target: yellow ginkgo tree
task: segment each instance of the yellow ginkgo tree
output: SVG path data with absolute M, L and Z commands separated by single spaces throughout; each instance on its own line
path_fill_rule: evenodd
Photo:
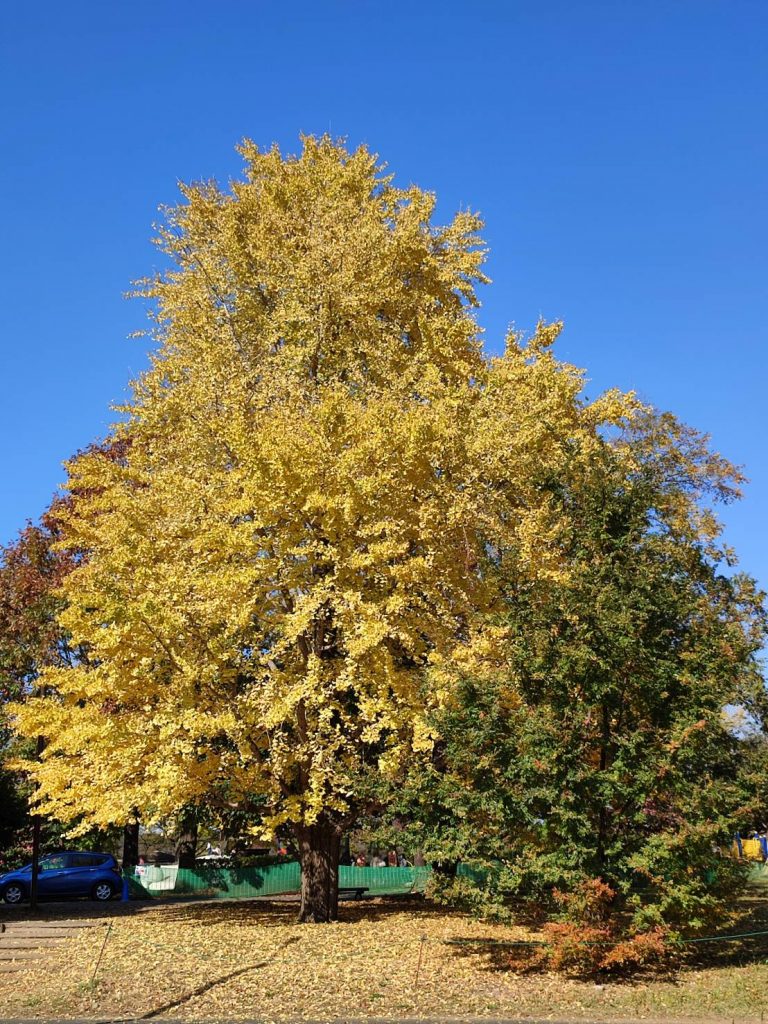
M 587 460 L 602 426 L 632 415 L 633 401 L 613 393 L 590 405 L 581 399 L 582 376 L 550 353 L 556 327 L 541 326 L 527 346 L 511 334 L 504 357 L 485 358 L 473 313 L 484 254 L 477 216 L 460 212 L 446 228 L 431 224 L 435 198 L 417 188 L 398 189 L 365 147 L 352 152 L 329 139 L 306 138 L 297 158 L 243 144 L 246 175 L 226 192 L 213 183 L 183 187 L 183 203 L 168 212 L 158 241 L 173 268 L 140 286 L 152 303 L 156 349 L 113 433 L 124 457 L 110 460 L 97 448 L 71 462 L 64 543 L 86 555 L 64 583 L 63 624 L 88 652 L 87 662 L 47 671 L 42 695 L 15 709 L 18 730 L 47 740 L 42 762 L 31 765 L 43 812 L 85 826 L 125 822 L 138 807 L 145 821 L 159 820 L 225 792 L 229 805 L 260 806 L 264 833 L 292 828 L 302 864 L 302 920 L 326 921 L 336 916 L 339 841 L 342 831 L 368 806 L 376 777 L 396 777 L 408 760 L 433 744 L 425 712 L 446 697 L 457 665 L 492 672 L 504 667 L 503 633 L 493 626 L 498 587 L 494 565 L 511 558 L 520 577 L 557 578 L 562 517 L 545 482 Z

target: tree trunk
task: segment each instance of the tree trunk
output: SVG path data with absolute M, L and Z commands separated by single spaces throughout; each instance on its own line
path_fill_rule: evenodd
M 338 876 L 341 834 L 339 829 L 326 818 L 322 816 L 315 824 L 308 826 L 295 826 L 295 832 L 301 867 L 301 902 L 299 921 L 305 923 L 325 923 L 338 920 Z
M 179 834 L 176 843 L 176 855 L 180 869 L 194 869 L 196 857 L 198 826 L 195 808 L 190 808 L 184 811 L 179 821 Z
M 123 839 L 122 867 L 124 871 L 130 872 L 139 863 L 139 824 L 136 820 L 125 825 Z

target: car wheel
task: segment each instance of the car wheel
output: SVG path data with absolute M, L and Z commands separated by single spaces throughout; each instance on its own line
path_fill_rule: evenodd
M 15 905 L 23 902 L 26 898 L 26 890 L 24 886 L 18 883 L 12 882 L 5 886 L 2 891 L 2 898 L 5 903 Z
M 108 882 L 101 882 L 94 885 L 92 892 L 92 898 L 98 901 L 105 902 L 111 900 L 115 892 L 115 888 Z

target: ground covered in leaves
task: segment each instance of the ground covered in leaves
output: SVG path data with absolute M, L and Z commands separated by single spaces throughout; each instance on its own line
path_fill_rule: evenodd
M 487 938 L 507 940 L 529 936 L 525 929 L 484 924 L 417 900 L 381 900 L 342 904 L 340 923 L 326 926 L 296 925 L 296 904 L 287 902 L 144 904 L 113 904 L 103 908 L 84 903 L 43 907 L 40 918 L 100 918 L 102 927 L 84 929 L 20 971 L 0 973 L 0 1017 L 166 1017 L 196 1021 L 247 1018 L 274 1021 L 360 1017 L 395 1018 L 483 1016 L 553 1018 L 686 1018 L 758 1021 L 768 1016 L 768 956 L 744 948 L 723 950 L 722 958 L 703 966 L 688 965 L 670 977 L 600 984 L 548 975 L 518 976 L 502 969 L 498 956 L 472 946 L 449 945 L 445 940 Z M 0 921 L 28 915 L 21 907 L 1 913 Z

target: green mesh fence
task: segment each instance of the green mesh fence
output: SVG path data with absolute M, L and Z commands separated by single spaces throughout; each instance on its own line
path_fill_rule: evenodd
M 457 866 L 457 875 L 461 877 L 466 877 L 478 884 L 482 884 L 487 880 L 490 870 L 486 867 L 480 867 L 470 863 L 460 862 Z
M 341 866 L 339 870 L 339 887 L 367 887 L 371 894 L 397 894 L 424 891 L 431 871 L 430 867 L 406 867 L 402 868 L 386 867 L 381 868 L 346 866 Z
M 141 867 L 128 881 L 133 895 L 172 897 L 196 896 L 214 899 L 243 898 L 298 893 L 300 888 L 300 868 L 297 862 L 284 864 L 246 868 L 203 867 L 192 869 L 180 869 L 174 865 Z M 341 866 L 339 874 L 339 888 L 366 888 L 370 895 L 405 894 L 424 891 L 431 869 L 427 867 L 377 868 Z
M 300 888 L 300 868 L 297 862 L 261 867 L 239 868 L 203 867 L 192 869 L 180 869 L 174 865 L 162 866 L 146 866 L 128 879 L 130 890 L 134 895 L 148 897 L 203 897 L 213 899 L 243 898 L 298 893 Z M 384 868 L 341 866 L 339 874 L 339 888 L 362 888 L 368 890 L 368 895 L 391 895 L 423 892 L 432 871 L 430 867 Z M 768 864 L 756 864 L 750 870 L 749 883 L 768 888 Z M 469 864 L 460 863 L 457 869 L 457 875 L 468 877 L 477 882 L 487 876 L 487 869 Z

